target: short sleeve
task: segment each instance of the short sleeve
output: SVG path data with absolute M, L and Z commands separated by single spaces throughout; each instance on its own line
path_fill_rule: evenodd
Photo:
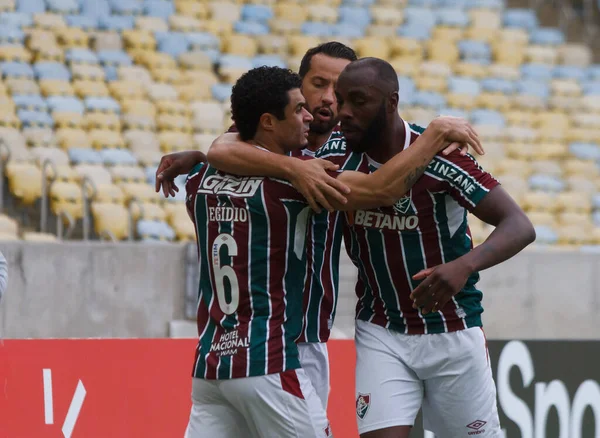
M 490 174 L 486 172 L 480 167 L 475 158 L 470 155 L 462 156 L 459 151 L 455 151 L 446 157 L 438 155 L 433 160 L 426 171 L 427 175 L 441 182 L 450 195 L 460 204 L 471 212 L 491 190 L 500 183 Z

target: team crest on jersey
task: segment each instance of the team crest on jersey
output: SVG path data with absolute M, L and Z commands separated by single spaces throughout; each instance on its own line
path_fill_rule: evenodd
M 356 402 L 356 410 L 358 418 L 362 420 L 364 419 L 370 407 L 370 394 L 363 394 L 359 393 Z
M 260 177 L 237 177 L 230 175 L 223 175 L 218 173 L 205 177 L 202 181 L 197 193 L 220 195 L 225 195 L 237 197 L 251 197 L 256 193 L 264 178 Z
M 412 191 L 411 189 L 408 194 L 401 198 L 395 203 L 393 207 L 395 211 L 399 214 L 404 215 L 408 213 L 412 204 L 412 198 L 411 200 Z

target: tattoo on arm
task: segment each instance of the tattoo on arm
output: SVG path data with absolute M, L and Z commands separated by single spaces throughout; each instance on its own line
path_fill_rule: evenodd
M 416 168 L 408 174 L 404 181 L 407 186 L 412 187 L 416 182 L 423 174 L 427 167 L 427 165 L 423 165 Z

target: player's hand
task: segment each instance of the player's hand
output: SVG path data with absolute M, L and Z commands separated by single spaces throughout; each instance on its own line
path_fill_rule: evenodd
M 420 308 L 423 316 L 431 312 L 436 312 L 443 308 L 457 293 L 461 291 L 472 272 L 470 268 L 459 259 L 454 260 L 454 261 L 423 270 L 413 276 L 413 280 L 423 280 L 413 291 L 410 297 L 413 301 L 413 308 Z
M 321 159 L 305 160 L 295 159 L 288 179 L 293 185 L 306 199 L 312 209 L 318 214 L 321 210 L 321 206 L 329 211 L 335 211 L 331 204 L 327 199 L 328 197 L 335 200 L 341 204 L 345 204 L 347 200 L 344 194 L 348 194 L 350 190 L 347 186 L 337 180 L 326 173 L 326 171 L 334 171 L 338 170 L 339 166 L 334 164 L 329 161 Z
M 454 147 L 452 150 L 458 148 L 452 144 L 455 143 L 471 146 L 479 155 L 484 155 L 485 153 L 478 135 L 476 132 L 467 120 L 462 118 L 447 116 L 442 116 L 433 120 L 430 124 L 428 128 L 438 129 L 443 134 L 445 139 L 451 146 L 445 145 L 443 150 Z
M 445 148 L 442 152 L 443 155 L 446 156 L 455 151 L 455 150 L 459 150 L 460 155 L 463 156 L 467 155 L 469 151 L 469 146 L 470 145 L 456 142 L 453 142 Z
M 206 162 L 206 157 L 202 152 L 196 151 L 184 151 L 169 154 L 162 157 L 156 172 L 156 179 L 155 188 L 156 192 L 160 192 L 161 186 L 165 197 L 174 196 L 179 189 L 174 182 L 175 178 L 180 175 L 189 173 L 194 166 L 200 162 Z

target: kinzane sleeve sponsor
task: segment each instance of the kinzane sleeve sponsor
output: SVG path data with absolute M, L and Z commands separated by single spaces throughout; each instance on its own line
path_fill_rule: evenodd
M 457 150 L 446 157 L 440 156 L 436 156 L 429 165 L 426 171 L 427 175 L 441 182 L 443 186 L 454 199 L 465 208 L 472 211 L 477 205 L 490 191 L 500 183 L 490 174 L 484 171 L 473 157 L 469 155 L 461 156 Z

